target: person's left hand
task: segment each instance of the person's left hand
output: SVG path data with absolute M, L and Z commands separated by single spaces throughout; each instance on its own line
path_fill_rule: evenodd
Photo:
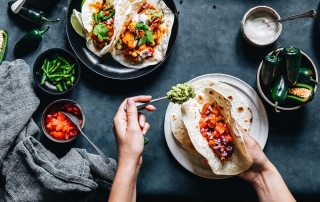
M 151 126 L 146 122 L 146 117 L 143 113 L 138 113 L 135 102 L 147 102 L 151 100 L 151 96 L 137 96 L 130 98 L 126 99 L 120 106 L 116 115 L 114 118 L 114 133 L 117 144 L 118 150 L 118 161 L 119 165 L 123 163 L 128 166 L 128 164 L 132 165 L 141 166 L 142 162 L 142 157 L 141 157 L 144 147 L 144 136 L 147 132 Z M 149 111 L 154 111 L 156 107 L 149 105 L 144 108 Z M 127 105 L 126 111 L 124 111 L 124 106 Z

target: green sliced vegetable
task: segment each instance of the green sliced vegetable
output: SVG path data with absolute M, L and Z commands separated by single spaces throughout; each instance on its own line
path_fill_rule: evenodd
M 54 54 L 52 57 L 45 59 L 41 68 L 42 72 L 42 76 L 40 81 L 40 85 L 44 85 L 45 81 L 49 81 L 50 82 L 56 86 L 58 91 L 62 92 L 73 86 L 75 81 L 75 62 L 74 64 L 70 64 L 70 63 L 67 59 L 62 56 L 58 54 Z M 38 75 L 40 75 L 40 72 L 38 72 Z
M 100 19 L 103 21 L 110 19 L 112 16 L 113 18 L 114 13 L 115 15 L 115 10 L 111 10 L 109 14 L 110 15 L 104 16 Z M 103 12 L 103 11 L 102 10 L 102 12 Z
M 288 91 L 287 98 L 288 98 L 295 101 L 302 103 L 304 103 L 308 102 L 313 99 L 314 93 L 314 88 L 311 86 L 306 84 L 298 83 L 294 86 L 289 88 Z
M 4 30 L 0 30 L 0 64 L 1 64 L 5 56 L 7 48 L 8 40 L 8 33 Z
M 276 112 L 280 112 L 277 108 L 279 104 L 283 104 L 286 98 L 288 90 L 288 85 L 283 75 L 279 75 L 275 84 L 272 90 L 271 94 L 273 101 L 274 99 L 274 104 L 275 110 Z
M 60 21 L 60 19 L 54 20 L 47 19 L 44 12 L 31 7 L 26 4 L 25 5 L 21 7 L 20 12 L 19 10 L 18 15 L 27 20 L 32 22 L 36 24 L 40 24 L 44 22 L 44 21 L 51 22 L 56 22 Z M 10 8 L 12 4 L 16 2 L 14 1 L 9 1 L 8 4 Z
M 286 79 L 287 79 L 289 85 L 292 86 L 296 84 L 299 76 L 299 73 L 301 65 L 301 53 L 299 49 L 294 47 L 290 47 L 288 48 L 284 48 L 282 51 L 282 55 L 284 60 L 285 68 Z

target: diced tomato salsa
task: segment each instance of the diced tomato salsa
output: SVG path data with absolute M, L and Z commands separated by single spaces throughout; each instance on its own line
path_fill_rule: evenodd
M 224 120 L 222 115 L 219 110 L 219 106 L 215 103 L 206 103 L 203 107 L 201 113 L 201 118 L 199 121 L 201 135 L 208 141 L 208 146 L 213 149 L 216 154 L 220 157 L 221 161 L 225 162 L 227 158 L 231 156 L 233 152 L 234 148 L 233 140 L 230 134 L 227 124 Z
M 50 108 L 45 120 L 46 128 L 48 129 L 49 133 L 53 138 L 61 140 L 66 140 L 73 137 L 77 135 L 79 131 L 69 119 L 69 118 L 64 115 L 61 111 L 65 111 L 73 114 L 78 117 L 80 124 L 80 128 L 82 125 L 82 116 L 78 107 L 73 104 L 69 103 L 65 103 L 61 105 L 54 105 L 54 106 Z

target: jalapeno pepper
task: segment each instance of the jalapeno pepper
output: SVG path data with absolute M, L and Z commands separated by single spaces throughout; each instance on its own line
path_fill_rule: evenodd
M 308 83 L 313 82 L 317 84 L 320 84 L 320 83 L 313 79 L 312 80 L 313 73 L 310 69 L 306 68 L 300 68 L 298 82 L 299 83 L 310 84 Z
M 34 23 L 39 24 L 43 23 L 45 21 L 52 22 L 56 22 L 60 21 L 60 19 L 54 20 L 47 19 L 45 16 L 45 14 L 43 11 L 35 9 L 26 5 L 24 5 L 20 10 L 18 13 L 18 15 L 25 19 Z M 11 5 L 16 1 L 9 1 L 8 4 L 11 8 Z
M 34 29 L 29 32 L 25 35 L 16 43 L 14 48 L 16 52 L 22 52 L 27 50 L 38 44 L 42 39 L 42 34 L 44 34 L 49 28 L 49 26 L 47 26 L 44 30 L 40 31 L 38 29 Z
M 284 60 L 285 68 L 286 79 L 287 79 L 289 85 L 292 86 L 296 84 L 299 76 L 299 73 L 301 65 L 301 53 L 299 49 L 294 47 L 290 47 L 288 48 L 284 48 L 282 51 L 282 55 Z
M 275 102 L 274 103 L 275 110 L 276 112 L 280 112 L 277 108 L 279 104 L 285 103 L 284 102 L 286 98 L 288 89 L 288 85 L 283 75 L 279 75 L 279 76 L 276 81 L 271 93 L 272 98 Z
M 262 64 L 260 76 L 263 84 L 268 88 L 276 76 L 278 72 L 280 62 L 278 56 L 278 55 L 280 51 L 276 51 L 282 46 L 278 46 L 276 50 L 275 50 L 270 54 L 265 57 Z
M 314 91 L 313 87 L 309 85 L 300 83 L 297 83 L 295 86 L 288 88 L 287 98 L 301 103 L 305 103 L 310 101 L 313 99 Z
M 8 33 L 4 30 L 0 30 L 0 64 L 1 64 L 5 56 L 7 46 L 8 40 Z

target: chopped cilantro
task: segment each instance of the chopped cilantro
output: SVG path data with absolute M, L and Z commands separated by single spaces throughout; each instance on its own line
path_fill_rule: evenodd
M 99 19 L 97 14 L 95 13 L 91 14 L 93 15 L 93 18 L 96 24 L 100 23 L 99 22 Z
M 146 43 L 147 41 L 147 36 L 145 35 L 142 37 L 141 37 L 138 43 L 138 46 L 140 46 Z
M 150 44 L 152 44 L 154 40 L 153 36 L 153 32 L 149 30 L 145 32 L 147 33 L 145 34 L 147 39 L 146 42 Z
M 93 30 L 93 34 L 97 36 L 100 42 L 101 41 L 108 39 L 109 35 L 108 34 L 109 30 L 108 29 L 104 24 L 100 23 L 96 25 L 95 26 Z
M 142 30 L 146 31 L 150 29 L 149 28 L 148 25 L 145 24 L 141 22 L 137 22 L 136 25 L 136 26 L 138 30 Z
M 98 19 L 102 19 L 100 18 L 104 17 L 105 13 L 104 11 L 100 11 L 97 15 L 98 15 Z

